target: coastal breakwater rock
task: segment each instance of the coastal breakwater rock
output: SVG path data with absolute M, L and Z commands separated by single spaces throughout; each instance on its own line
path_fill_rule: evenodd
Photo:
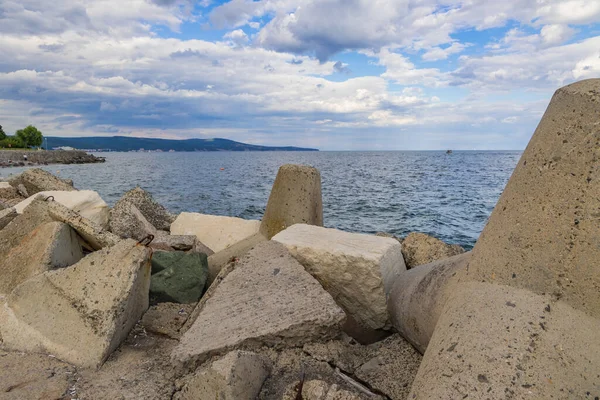
M 167 302 L 188 304 L 197 302 L 201 297 L 204 291 L 208 275 L 208 267 L 207 258 L 205 254 L 193 252 L 187 253 L 180 251 L 157 251 L 153 253 L 152 262 L 152 274 L 150 290 L 150 297 L 153 302 Z
M 119 200 L 110 211 L 110 217 L 109 228 L 111 232 L 121 237 L 127 238 L 142 239 L 134 237 L 140 229 L 134 230 L 131 226 L 138 227 L 141 222 L 135 211 L 138 210 L 147 222 L 157 230 L 169 231 L 175 217 L 168 212 L 165 207 L 155 201 L 150 193 L 139 187 L 137 187 L 125 193 Z M 131 210 L 133 205 L 136 210 Z
M 438 322 L 411 391 L 412 398 L 450 398 L 465 394 L 474 399 L 497 398 L 590 398 L 600 397 L 600 342 L 596 339 L 600 326 L 600 254 L 598 221 L 600 206 L 600 78 L 574 83 L 557 91 L 520 160 L 474 249 L 468 267 L 458 273 L 450 296 Z
M 256 400 L 264 381 L 270 373 L 271 363 L 267 357 L 251 352 L 236 350 L 200 369 L 186 379 L 182 390 L 175 395 L 174 400 Z
M 255 220 L 245 220 L 240 218 L 183 212 L 175 220 L 170 227 L 172 235 L 195 235 L 199 241 L 216 253 L 221 251 L 259 232 L 261 221 Z
M 109 216 L 109 207 L 100 196 L 97 192 L 90 190 L 79 190 L 75 191 L 41 191 L 14 206 L 16 210 L 20 215 L 26 207 L 38 196 L 42 199 L 52 198 L 57 202 L 74 211 L 105 229 L 107 228 Z
M 307 342 L 332 339 L 340 334 L 340 328 L 345 318 L 343 310 L 338 307 L 331 296 L 321 286 L 288 252 L 284 246 L 275 242 L 270 241 L 259 244 L 247 253 L 240 262 L 219 284 L 213 292 L 205 294 L 210 298 L 206 299 L 196 319 L 181 339 L 172 356 L 174 362 L 190 367 L 197 365 L 212 356 L 222 354 L 243 346 L 300 346 Z
M 24 197 L 28 197 L 44 191 L 76 191 L 71 182 L 66 181 L 55 176 L 48 172 L 38 168 L 34 168 L 25 171 L 9 180 L 10 185 L 16 188 L 20 185 L 23 185 L 28 195 Z
M 18 245 L 3 255 L 0 261 L 0 271 L 2 271 L 2 278 L 0 282 L 0 293 L 9 294 L 16 286 L 29 279 L 49 270 L 67 267 L 76 263 L 83 258 L 83 252 L 76 233 L 67 225 L 59 222 L 49 222 L 38 227 L 24 237 Z
M 393 283 L 402 272 L 406 270 L 400 244 L 397 240 L 378 236 L 345 232 L 338 230 L 302 224 L 296 224 L 275 235 L 272 240 L 283 244 L 311 275 L 315 277 L 345 311 L 362 326 L 374 329 L 385 329 L 391 326 L 387 309 L 386 298 L 390 291 Z
M 5 348 L 18 351 L 45 352 L 80 367 L 99 367 L 113 350 L 117 348 L 148 307 L 148 296 L 150 281 L 150 262 L 151 250 L 131 240 L 123 240 L 114 247 L 93 253 L 71 267 L 46 272 L 26 281 L 15 288 L 0 306 L 0 333 Z
M 410 232 L 402 242 L 402 251 L 407 269 L 411 269 L 417 266 L 428 264 L 438 260 L 447 258 L 466 252 L 461 246 L 457 245 L 447 244 L 437 238 L 418 232 Z
M 105 162 L 105 158 L 92 155 L 83 151 L 73 150 L 61 150 L 43 151 L 45 150 L 33 151 L 5 150 L 0 150 L 0 167 L 9 167 L 29 165 L 65 164 L 76 164 L 99 163 Z M 24 156 L 28 157 L 26 162 Z
M 12 208 L 8 208 L 3 210 L 0 210 L 0 230 L 1 230 L 9 224 L 12 220 L 18 216 L 17 210 L 13 206 Z
M 272 188 L 260 229 L 261 234 L 270 239 L 283 230 L 295 224 L 305 224 L 323 226 L 323 213 L 320 172 L 316 168 L 302 165 L 287 164 L 280 167 Z
M 451 294 L 447 289 L 451 286 L 450 281 L 455 277 L 457 272 L 465 268 L 468 264 L 471 256 L 471 251 L 414 268 L 402 273 L 400 277 L 394 281 L 392 288 L 388 297 L 388 309 L 393 325 L 398 331 L 405 338 L 423 355 L 433 334 L 436 325 L 448 298 Z

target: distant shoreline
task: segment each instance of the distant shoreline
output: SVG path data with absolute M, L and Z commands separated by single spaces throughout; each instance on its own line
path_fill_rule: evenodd
M 50 151 L 42 150 L 0 150 L 0 168 L 46 165 L 55 164 L 80 164 L 101 163 L 105 162 L 104 157 L 100 157 L 89 154 L 83 151 L 75 150 L 70 151 L 60 150 L 54 150 Z

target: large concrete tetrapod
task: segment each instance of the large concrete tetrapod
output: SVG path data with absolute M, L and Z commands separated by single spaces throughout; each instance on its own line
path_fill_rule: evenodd
M 298 223 L 321 226 L 323 225 L 323 214 L 320 173 L 316 168 L 302 165 L 287 164 L 280 167 L 272 189 L 260 228 L 260 233 L 269 239 L 286 228 Z
M 470 263 L 458 273 L 450 296 L 435 329 L 409 397 L 413 399 L 453 398 L 486 399 L 542 399 L 593 398 L 600 395 L 600 194 L 600 79 L 579 82 L 560 89 L 556 92 L 473 251 Z

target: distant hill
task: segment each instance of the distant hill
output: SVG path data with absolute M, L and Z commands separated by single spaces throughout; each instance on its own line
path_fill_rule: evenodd
M 283 147 L 276 147 L 253 145 L 220 138 L 210 139 L 198 139 L 176 140 L 116 136 L 112 137 L 47 137 L 47 143 L 48 149 L 53 149 L 59 147 L 71 147 L 76 149 L 110 151 L 131 151 L 148 150 L 155 151 L 159 150 L 164 151 L 185 151 L 189 152 L 194 151 L 319 151 L 317 149 L 293 147 L 289 146 Z M 43 146 L 46 147 L 46 140 Z

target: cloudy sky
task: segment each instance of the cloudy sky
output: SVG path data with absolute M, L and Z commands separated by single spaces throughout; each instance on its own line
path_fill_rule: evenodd
M 61 136 L 124 135 L 171 138 L 220 137 L 258 144 L 311 146 L 326 150 L 359 149 L 523 149 L 556 88 L 580 79 L 600 77 L 600 0 L 229 0 L 0 0 L 0 123 L 8 133 L 33 123 L 47 135 Z

